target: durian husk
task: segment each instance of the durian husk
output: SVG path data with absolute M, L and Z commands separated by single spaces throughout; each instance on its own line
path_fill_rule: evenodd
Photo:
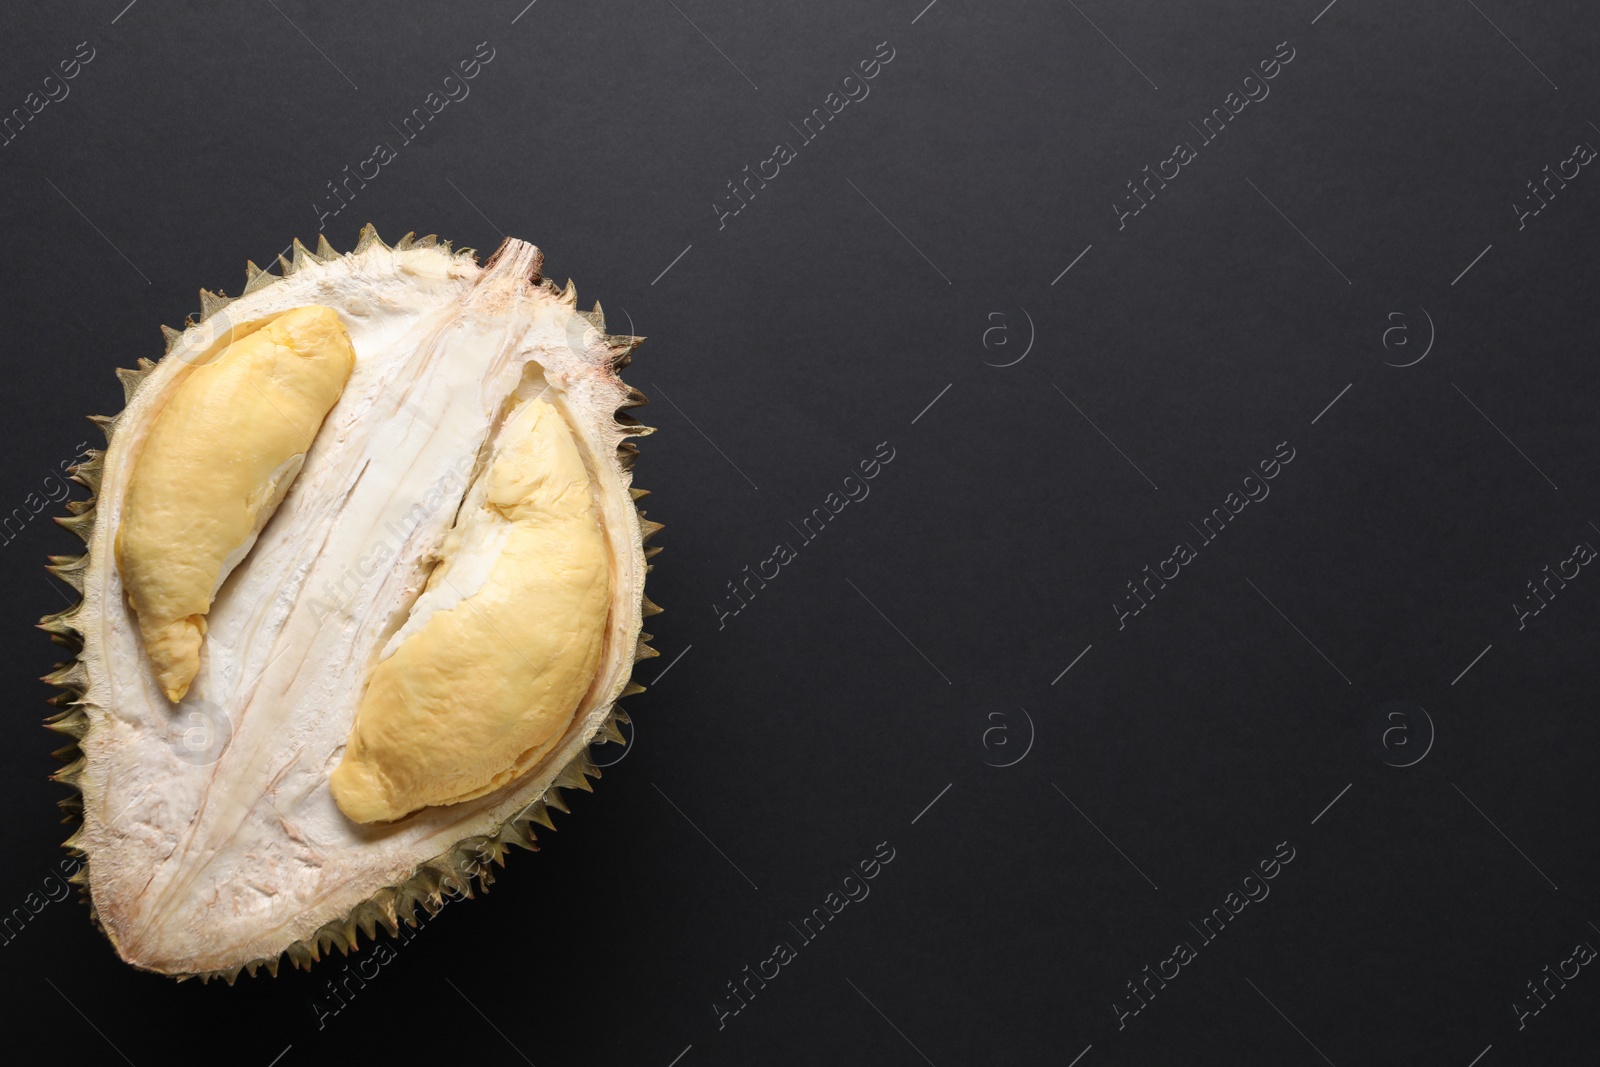
M 330 920 L 277 953 L 214 970 L 162 971 L 176 978 L 222 979 L 231 985 L 240 974 L 276 973 L 284 960 L 305 970 L 336 948 L 345 955 L 384 928 L 392 937 L 403 923 L 416 927 L 419 907 L 429 916 L 438 912 L 448 895 L 469 897 L 489 887 L 512 846 L 537 851 L 537 828 L 555 830 L 551 810 L 569 813 L 562 790 L 593 791 L 588 779 L 602 775 L 588 753 L 591 743 L 625 743 L 617 724 L 631 721 L 615 700 L 595 727 L 559 767 L 529 773 L 548 780 L 538 794 L 489 833 L 470 836 L 416 866 L 410 876 L 380 890 L 342 916 Z M 50 777 L 73 791 L 58 803 L 65 813 L 62 822 L 79 828 L 62 844 L 82 865 L 69 881 L 78 886 L 93 923 L 110 937 L 94 903 L 94 858 L 82 846 L 85 756 L 80 746 L 91 728 L 92 716 L 103 711 L 88 702 L 94 666 L 85 653 L 85 601 L 45 617 L 37 625 L 71 656 L 42 679 L 60 691 L 48 702 L 58 709 L 44 720 L 47 728 L 67 737 L 69 742 L 52 754 L 65 765 Z M 321 234 L 314 252 L 296 238 L 290 258 L 278 257 L 279 275 L 249 263 L 239 299 L 201 289 L 199 315 L 189 317 L 182 330 L 163 326 L 167 355 L 184 344 L 186 337 L 224 309 L 313 264 L 329 263 L 341 256 Z M 661 549 L 647 544 L 663 526 L 648 519 L 636 503 L 649 492 L 630 485 L 638 448 L 627 439 L 655 432 L 624 412 L 649 400 L 630 386 L 612 416 L 621 432 L 614 457 L 635 507 L 642 559 L 651 560 Z M 55 520 L 93 549 L 97 507 L 107 450 L 90 450 L 68 474 L 89 493 L 85 499 L 67 501 L 68 515 Z M 352 257 L 376 247 L 398 253 L 435 248 L 450 253 L 450 242 L 408 233 L 391 247 L 370 224 L 363 227 Z M 598 302 L 590 312 L 576 311 L 576 287 L 570 280 L 564 289 L 539 275 L 543 257 L 534 250 L 535 266 L 527 282 L 542 287 L 604 334 L 606 320 Z M 93 560 L 91 550 L 81 554 L 51 556 L 47 571 L 84 596 L 84 577 Z M 158 364 L 141 357 L 134 368 L 117 368 L 127 408 Z M 627 366 L 643 337 L 605 335 L 613 373 Z M 109 448 L 117 433 L 120 415 L 88 417 L 103 432 Z M 641 628 L 633 653 L 633 663 L 659 655 Z M 645 597 L 640 583 L 640 619 L 663 610 Z M 645 687 L 628 677 L 618 699 L 645 692 Z M 454 255 L 471 257 L 475 251 L 466 247 Z

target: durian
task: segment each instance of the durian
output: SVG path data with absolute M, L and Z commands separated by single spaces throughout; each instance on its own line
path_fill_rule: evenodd
M 87 542 L 84 556 L 53 558 L 52 572 L 81 592 L 81 603 L 40 623 L 74 658 L 45 679 L 63 688 L 49 726 L 73 739 L 57 778 L 82 792 L 62 805 L 82 817 L 71 848 L 96 922 L 129 964 L 168 975 L 227 978 L 289 960 L 301 966 L 440 905 L 442 892 L 488 885 L 509 844 L 534 848 L 533 822 L 548 827 L 562 788 L 590 788 L 589 744 L 618 738 L 619 698 L 643 691 L 630 677 L 635 661 L 655 655 L 641 621 L 660 610 L 643 595 L 650 536 L 660 527 L 637 510 L 630 439 L 652 431 L 621 412 L 647 401 L 617 376 L 641 338 L 605 334 L 603 311 L 578 312 L 575 288 L 544 281 L 537 247 L 509 238 L 486 264 L 431 237 L 385 245 L 369 225 L 351 254 L 296 243 L 280 278 L 249 264 L 243 296 L 234 301 L 202 290 L 202 317 L 168 334 L 166 358 L 120 372 L 128 403 L 119 416 L 97 419 L 109 441 L 74 472 L 93 495 L 60 521 Z

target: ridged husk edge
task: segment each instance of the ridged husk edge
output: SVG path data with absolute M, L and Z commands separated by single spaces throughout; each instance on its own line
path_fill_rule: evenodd
M 227 969 L 172 976 L 178 978 L 221 979 L 232 985 L 241 972 L 254 976 L 261 969 L 275 976 L 283 959 L 306 971 L 334 948 L 347 956 L 363 936 L 375 942 L 379 926 L 395 937 L 402 922 L 416 928 L 419 906 L 431 917 L 443 907 L 446 894 L 469 897 L 493 884 L 493 866 L 503 866 L 511 846 L 538 851 L 536 826 L 555 831 L 551 810 L 569 813 L 562 789 L 593 791 L 588 779 L 602 777 L 586 746 L 558 772 L 543 794 L 503 823 L 495 833 L 470 837 L 418 866 L 407 880 L 380 890 L 341 919 L 329 921 L 308 938 L 293 943 L 278 956 L 259 959 Z M 81 824 L 84 809 L 80 781 L 86 762 L 79 745 L 90 725 L 82 703 L 89 681 L 79 625 L 80 604 L 42 618 L 37 625 L 72 656 L 41 680 L 61 690 L 47 702 L 60 709 L 46 718 L 44 726 L 71 739 L 52 754 L 65 765 L 50 777 L 73 791 L 58 804 L 66 813 L 63 824 Z M 90 495 L 65 503 L 69 514 L 54 520 L 88 544 L 93 533 L 105 451 L 92 449 L 67 474 Z M 254 293 L 312 262 L 326 262 L 341 256 L 320 233 L 315 252 L 295 238 L 291 258 L 277 257 L 282 274 L 273 274 L 248 261 L 243 295 Z M 68 881 L 77 886 L 96 928 L 106 933 L 92 901 L 90 861 L 75 832 L 62 845 L 82 864 Z M 450 242 L 409 233 L 390 247 L 369 222 L 361 230 L 355 254 L 377 245 L 398 251 L 435 246 L 450 252 Z M 187 331 L 228 306 L 234 298 L 201 289 L 199 316 L 191 315 L 181 330 L 162 326 L 169 354 Z M 82 595 L 89 553 L 52 556 L 46 570 Z M 635 438 L 655 431 L 622 412 L 649 403 L 644 393 L 632 387 L 613 417 Z M 126 404 L 131 401 L 156 364 L 142 357 L 134 369 L 117 368 Z M 614 372 L 628 366 L 643 337 L 607 334 Z M 649 491 L 630 487 L 648 561 L 661 550 L 647 543 L 663 526 L 647 519 L 638 502 Z M 620 705 L 614 704 L 595 737 L 596 742 L 626 743 L 617 724 L 631 721 Z M 576 311 L 577 291 L 571 279 L 564 289 L 545 277 L 532 279 Z M 620 467 L 631 471 L 639 450 L 625 439 L 616 450 Z M 649 643 L 653 635 L 640 632 L 633 663 L 660 655 Z M 111 443 L 120 415 L 89 417 Z M 604 313 L 598 301 L 591 312 L 576 312 L 604 334 Z M 646 687 L 630 679 L 620 695 L 625 698 L 644 692 Z M 642 617 L 650 617 L 664 610 L 643 596 Z M 458 254 L 473 254 L 476 250 L 464 247 Z

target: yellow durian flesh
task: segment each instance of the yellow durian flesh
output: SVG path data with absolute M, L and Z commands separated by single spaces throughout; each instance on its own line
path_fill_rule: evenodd
M 124 515 L 116 535 L 115 554 L 158 683 L 171 701 L 181 701 L 198 671 L 206 616 L 219 585 L 249 548 L 297 474 L 323 420 L 341 394 L 354 362 L 354 351 L 334 309 L 310 305 L 289 311 L 228 345 L 214 359 L 194 368 L 156 419 L 132 473 Z
M 491 793 L 535 764 L 562 734 L 592 681 L 603 644 L 610 588 L 605 541 L 583 460 L 560 412 L 537 396 L 519 406 L 502 428 L 482 493 L 471 495 L 447 541 L 461 551 L 471 542 L 493 558 L 479 588 L 469 593 L 459 585 L 472 577 L 451 575 L 457 561 L 448 556 L 436 566 L 412 617 L 425 613 L 430 595 L 454 606 L 437 608 L 375 667 L 340 765 L 331 773 L 329 785 L 342 812 L 359 823 L 396 819 L 425 806 L 454 803 Z M 481 572 L 486 560 L 459 567 Z

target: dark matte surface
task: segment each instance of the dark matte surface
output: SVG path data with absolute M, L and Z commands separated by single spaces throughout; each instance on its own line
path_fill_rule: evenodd
M 1600 176 L 1588 167 L 1519 230 L 1524 183 L 1600 138 L 1592 6 L 1505 0 L 1171 3 L 816 3 L 459 3 L 164 5 L 110 0 L 7 13 L 0 111 L 16 107 L 85 39 L 94 57 L 0 154 L 5 438 L 0 511 L 15 515 L 0 548 L 5 700 L 3 909 L 44 905 L 0 947 L 10 1040 L 70 1043 L 91 1063 L 531 1062 L 537 1064 L 1460 1064 L 1572 1064 L 1593 1058 L 1600 976 L 1585 968 L 1518 1029 L 1529 981 L 1600 938 L 1597 577 L 1587 567 L 1521 628 L 1513 603 L 1598 530 L 1594 263 Z M 236 985 L 177 984 L 123 967 L 75 901 L 45 903 L 60 855 L 41 675 L 54 658 L 31 622 L 64 602 L 40 565 L 73 541 L 30 509 L 121 397 L 112 369 L 162 351 L 156 324 L 181 322 L 201 285 L 238 292 L 245 258 L 265 264 L 295 235 L 349 248 L 368 219 L 391 238 L 411 228 L 489 250 L 505 231 L 531 240 L 622 328 L 651 336 L 628 376 L 655 399 L 638 477 L 668 528 L 650 595 L 665 606 L 627 757 L 482 899 L 447 907 L 338 1007 L 324 989 L 347 964 Z M 791 129 L 885 40 L 894 58 L 811 144 Z M 1285 40 L 1294 58 L 1210 145 L 1195 125 Z M 1211 544 L 1191 529 L 1281 445 L 1295 457 Z M 411 144 L 394 127 L 485 40 L 494 57 Z M 1121 230 L 1113 203 L 1181 138 L 1198 156 Z M 793 928 L 880 847 L 893 861 L 808 945 Z M 884 443 L 893 461 L 809 544 L 794 529 Z M 1120 629 L 1115 603 L 1179 541 L 1197 557 Z M 717 198 L 783 140 L 797 157 L 719 229 Z M 325 187 L 383 140 L 398 154 L 336 215 Z M 784 541 L 797 556 L 735 616 L 726 586 Z M 1139 1013 L 1127 986 L 1182 941 L 1197 954 Z M 783 942 L 798 953 L 739 1013 L 725 989 Z M 1194 927 L 1246 888 L 1259 895 L 1210 943 Z M 1264 890 L 1249 871 L 1292 849 Z

